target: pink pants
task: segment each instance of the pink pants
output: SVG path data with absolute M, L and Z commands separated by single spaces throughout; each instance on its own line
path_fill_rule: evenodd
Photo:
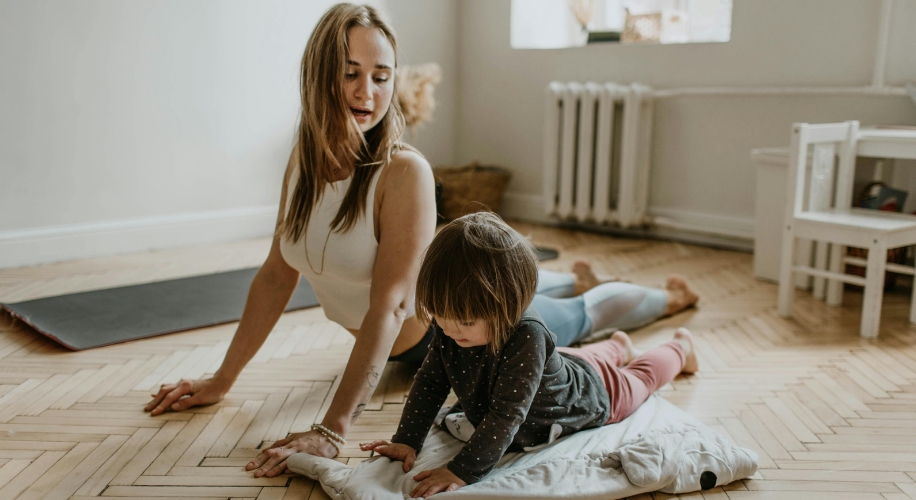
M 685 361 L 685 356 L 682 346 L 676 341 L 671 341 L 644 353 L 625 366 L 626 352 L 622 345 L 615 341 L 607 340 L 598 343 L 586 345 L 580 348 L 570 348 L 558 347 L 557 351 L 573 355 L 584 360 L 595 369 L 604 382 L 610 398 L 611 409 L 610 416 L 605 425 L 618 422 L 630 415 L 653 393 L 676 377 L 682 371 Z

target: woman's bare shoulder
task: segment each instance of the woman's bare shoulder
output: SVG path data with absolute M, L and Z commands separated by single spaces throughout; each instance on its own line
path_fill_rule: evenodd
M 391 187 L 408 185 L 421 186 L 432 182 L 433 177 L 432 170 L 429 163 L 423 155 L 413 148 L 403 148 L 393 153 L 389 163 L 383 172 L 383 179 L 379 179 L 387 186 Z
M 404 170 L 417 169 L 425 171 L 432 171 L 428 161 L 419 151 L 410 146 L 406 146 L 393 153 L 389 165 L 391 167 L 400 167 L 400 170 Z M 393 170 L 398 170 L 398 168 L 394 168 Z

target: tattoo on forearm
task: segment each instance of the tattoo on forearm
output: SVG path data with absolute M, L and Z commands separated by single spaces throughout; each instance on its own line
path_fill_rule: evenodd
M 371 365 L 366 375 L 367 383 L 370 389 L 375 389 L 379 382 L 380 375 L 376 366 L 375 365 Z M 371 393 L 365 403 L 357 405 L 356 410 L 351 413 L 351 421 L 355 421 L 360 417 L 366 406 L 371 398 Z
M 371 365 L 367 374 L 367 382 L 370 388 L 376 388 L 378 384 L 380 376 L 375 365 Z

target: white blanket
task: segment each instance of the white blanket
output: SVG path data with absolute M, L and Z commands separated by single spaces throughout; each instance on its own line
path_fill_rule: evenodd
M 620 423 L 580 432 L 560 439 L 551 445 L 535 452 L 507 454 L 484 480 L 435 497 L 444 500 L 452 498 L 547 499 L 565 498 L 588 499 L 615 499 L 658 490 L 668 493 L 684 493 L 701 489 L 701 476 L 706 489 L 753 475 L 756 471 L 758 457 L 753 451 L 735 446 L 722 436 L 659 396 L 652 396 L 632 415 Z M 404 474 L 401 463 L 377 456 L 351 467 L 336 461 L 301 453 L 290 457 L 287 464 L 291 470 L 319 481 L 330 497 L 336 500 L 379 499 L 401 500 L 407 497 L 417 483 L 411 477 L 423 470 L 444 466 L 465 444 L 434 425 L 411 472 Z

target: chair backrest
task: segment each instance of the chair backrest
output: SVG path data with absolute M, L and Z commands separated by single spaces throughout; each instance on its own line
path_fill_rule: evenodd
M 787 211 L 787 215 L 797 216 L 806 211 L 817 211 L 832 208 L 847 210 L 851 207 L 856 151 L 856 143 L 859 125 L 857 120 L 832 124 L 815 124 L 793 123 L 787 183 L 787 199 L 791 204 L 792 211 Z M 810 158 L 811 168 L 810 176 L 807 167 Z

